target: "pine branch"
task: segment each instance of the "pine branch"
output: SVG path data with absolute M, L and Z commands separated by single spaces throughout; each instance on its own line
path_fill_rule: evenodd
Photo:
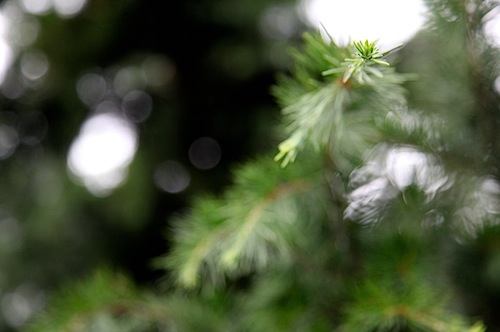
M 229 309 L 227 298 L 218 294 L 212 294 L 211 298 L 191 297 L 184 294 L 162 294 L 162 296 L 136 287 L 131 280 L 124 275 L 103 270 L 97 270 L 92 277 L 76 283 L 58 293 L 51 301 L 49 309 L 41 314 L 28 326 L 27 331 L 34 332 L 80 332 L 95 331 L 118 332 L 144 332 L 170 330 L 190 332 L 207 331 L 228 331 L 233 321 L 226 316 Z
M 205 199 L 195 202 L 192 212 L 176 221 L 177 228 L 173 240 L 173 251 L 156 262 L 172 271 L 177 283 L 187 288 L 200 286 L 200 275 L 206 285 L 215 285 L 223 281 L 225 276 L 236 276 L 263 269 L 278 259 L 283 263 L 289 260 L 289 251 L 299 244 L 306 228 L 305 223 L 313 221 L 306 219 L 300 219 L 301 214 L 297 209 L 298 199 L 304 208 L 311 204 L 309 218 L 321 211 L 317 203 L 321 201 L 321 183 L 318 160 L 314 158 L 283 171 L 267 158 L 244 166 L 235 172 L 235 185 L 220 199 Z
M 271 206 L 287 196 L 299 193 L 309 188 L 311 184 L 300 179 L 297 180 L 282 184 L 268 194 L 259 202 L 254 205 L 247 214 L 247 216 L 238 230 L 232 236 L 232 243 L 222 256 L 221 261 L 224 267 L 231 269 L 237 264 L 238 258 L 242 257 L 246 252 L 246 245 L 250 242 L 255 231 L 259 226 L 258 222 L 262 222 L 267 209 L 272 208 Z M 261 236 L 270 240 L 274 240 L 275 234 L 272 232 L 265 232 Z M 263 228 L 263 230 L 270 230 L 267 228 Z M 265 258 L 260 259 L 265 262 Z
M 412 331 L 447 332 L 486 332 L 484 325 L 480 322 L 470 325 L 462 316 L 448 312 L 443 297 L 436 293 L 435 288 L 420 281 L 418 283 L 405 281 L 395 289 L 392 285 L 385 285 L 381 283 L 368 282 L 357 289 L 354 302 L 347 306 L 345 322 L 338 331 L 343 332 L 391 331 L 408 328 Z
M 302 54 L 296 51 L 292 53 L 296 63 L 290 77 L 281 76 L 273 92 L 283 109 L 283 114 L 288 124 L 287 130 L 290 136 L 279 145 L 279 152 L 275 158 L 284 167 L 295 160 L 298 152 L 308 145 L 312 146 L 316 151 L 342 148 L 342 145 L 337 143 L 345 133 L 345 122 L 357 116 L 353 114 L 359 109 L 359 105 L 370 105 L 369 109 L 375 118 L 376 113 L 386 113 L 397 105 L 405 103 L 405 91 L 401 86 L 409 77 L 397 74 L 382 57 L 387 53 L 380 53 L 374 42 L 356 42 L 345 48 L 341 48 L 332 42 L 325 42 L 320 34 L 304 36 L 305 45 Z
M 174 248 L 172 252 L 162 258 L 156 260 L 157 266 L 174 270 L 174 279 L 177 284 L 187 287 L 193 287 L 199 284 L 199 272 L 204 262 L 211 257 L 218 256 L 218 244 L 225 238 L 228 231 L 224 225 L 226 217 L 222 213 L 222 208 L 223 204 L 221 200 L 215 198 L 203 197 L 192 203 L 192 211 L 188 217 L 181 218 L 172 221 L 175 225 L 173 242 Z M 215 277 L 218 273 L 215 262 L 210 262 L 204 266 L 207 268 L 207 276 L 214 282 Z
M 288 127 L 288 131 L 292 133 L 292 136 L 279 145 L 279 152 L 274 159 L 277 161 L 283 159 L 282 167 L 295 160 L 298 151 L 302 149 L 306 141 L 310 141 L 316 152 L 328 143 L 332 134 L 340 135 L 341 127 L 340 121 L 347 95 L 346 90 L 337 85 L 332 86 L 324 86 L 319 90 L 304 95 L 295 103 L 283 109 L 283 114 L 291 119 L 291 123 Z
M 66 289 L 55 297 L 48 311 L 40 315 L 29 327 L 28 331 L 39 332 L 67 331 L 71 332 L 86 331 L 90 330 L 92 325 L 99 324 L 107 324 L 107 330 L 111 331 L 114 326 L 121 325 L 124 321 L 128 326 L 122 330 L 127 332 L 131 328 L 137 331 L 145 331 L 152 328 L 152 325 L 157 324 L 164 326 L 170 325 L 172 321 L 169 307 L 164 304 L 160 304 L 159 300 L 147 294 L 140 292 L 129 279 L 123 275 L 104 271 L 97 271 L 91 278 Z M 107 317 L 107 323 L 98 323 L 97 320 L 103 317 Z

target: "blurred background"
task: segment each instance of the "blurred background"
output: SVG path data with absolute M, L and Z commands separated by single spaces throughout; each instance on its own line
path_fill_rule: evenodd
M 231 167 L 262 153 L 274 154 L 278 142 L 279 110 L 269 92 L 278 72 L 287 70 L 289 65 L 288 49 L 300 41 L 301 33 L 323 25 L 338 42 L 364 38 L 379 39 L 384 49 L 406 42 L 420 30 L 426 18 L 421 1 L 245 0 L 194 0 L 172 1 L 138 0 L 2 0 L 0 7 L 0 331 L 15 331 L 23 327 L 45 304 L 52 291 L 69 282 L 83 277 L 102 265 L 127 271 L 141 286 L 155 283 L 162 274 L 151 266 L 152 259 L 168 251 L 168 220 L 188 207 L 193 195 L 221 192 L 231 182 Z M 500 29 L 491 23 L 491 36 Z M 359 21 L 367 24 L 360 29 Z
M 150 260 L 168 251 L 168 221 L 171 216 L 184 211 L 194 193 L 219 193 L 230 181 L 230 167 L 258 153 L 275 149 L 274 129 L 279 120 L 279 111 L 269 93 L 276 71 L 287 68 L 287 49 L 307 26 L 295 1 L 215 0 L 152 1 L 136 0 L 3 0 L 0 5 L 0 270 L 0 331 L 17 331 L 45 305 L 53 290 L 87 275 L 98 267 L 105 266 L 127 271 L 139 285 L 154 283 L 161 274 L 152 267 Z

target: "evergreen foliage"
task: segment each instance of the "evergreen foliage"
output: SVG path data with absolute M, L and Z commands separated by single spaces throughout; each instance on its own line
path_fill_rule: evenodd
M 427 0 L 431 14 L 427 29 L 405 48 L 398 50 L 399 68 L 418 75 L 401 74 L 392 66 L 389 54 L 381 52 L 372 41 L 357 41 L 342 47 L 320 33 L 305 33 L 303 47 L 292 52 L 294 65 L 290 73 L 281 75 L 272 91 L 283 111 L 286 135 L 275 158 L 266 154 L 234 169 L 232 186 L 221 196 L 200 196 L 186 213 L 177 217 L 167 233 L 173 248 L 154 263 L 165 270 L 165 289 L 154 292 L 138 290 L 126 278 L 105 272 L 57 297 L 44 315 L 32 325 L 31 331 L 320 331 L 357 332 L 385 331 L 484 332 L 493 318 L 492 309 L 483 307 L 500 294 L 499 242 L 500 186 L 498 182 L 498 93 L 491 92 L 500 69 L 499 51 L 484 38 L 482 27 L 486 14 L 499 5 L 497 1 Z M 458 38 L 463 48 L 449 48 L 443 40 Z

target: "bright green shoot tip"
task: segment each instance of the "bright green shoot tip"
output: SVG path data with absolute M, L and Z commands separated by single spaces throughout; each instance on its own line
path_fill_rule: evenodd
M 400 45 L 390 50 L 380 54 L 379 48 L 377 47 L 375 42 L 371 42 L 367 40 L 363 41 L 358 41 L 352 42 L 357 51 L 358 56 L 365 61 L 372 61 L 376 63 L 385 65 L 389 66 L 389 63 L 383 60 L 379 60 L 391 52 L 403 46 Z
M 300 136 L 296 134 L 281 143 L 278 147 L 279 151 L 277 155 L 274 158 L 275 161 L 281 161 L 281 167 L 286 167 L 290 163 L 294 162 L 298 153 L 303 140 Z
M 375 73 L 380 77 L 381 72 L 372 68 L 368 68 L 370 65 L 375 64 L 386 66 L 391 66 L 388 62 L 383 59 L 384 56 L 401 47 L 401 45 L 383 53 L 381 53 L 375 42 L 367 40 L 363 41 L 354 41 L 353 44 L 355 51 L 356 58 L 349 58 L 345 59 L 345 63 L 348 65 L 344 72 L 343 81 L 345 83 L 354 76 L 357 78 L 360 83 L 363 83 L 370 80 L 368 73 Z M 324 72 L 323 74 L 330 74 L 336 72 L 331 69 Z

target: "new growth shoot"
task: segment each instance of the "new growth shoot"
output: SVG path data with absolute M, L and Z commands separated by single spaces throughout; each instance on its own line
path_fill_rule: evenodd
M 383 59 L 386 55 L 403 46 L 401 45 L 381 54 L 375 42 L 366 41 L 354 41 L 352 45 L 356 51 L 354 58 L 346 58 L 344 64 L 347 68 L 343 66 L 336 68 L 332 68 L 321 73 L 324 76 L 344 72 L 342 82 L 345 83 L 352 77 L 354 77 L 362 84 L 371 80 L 368 74 L 372 74 L 378 77 L 382 77 L 383 75 L 381 71 L 372 65 L 376 65 L 391 66 L 388 62 Z

